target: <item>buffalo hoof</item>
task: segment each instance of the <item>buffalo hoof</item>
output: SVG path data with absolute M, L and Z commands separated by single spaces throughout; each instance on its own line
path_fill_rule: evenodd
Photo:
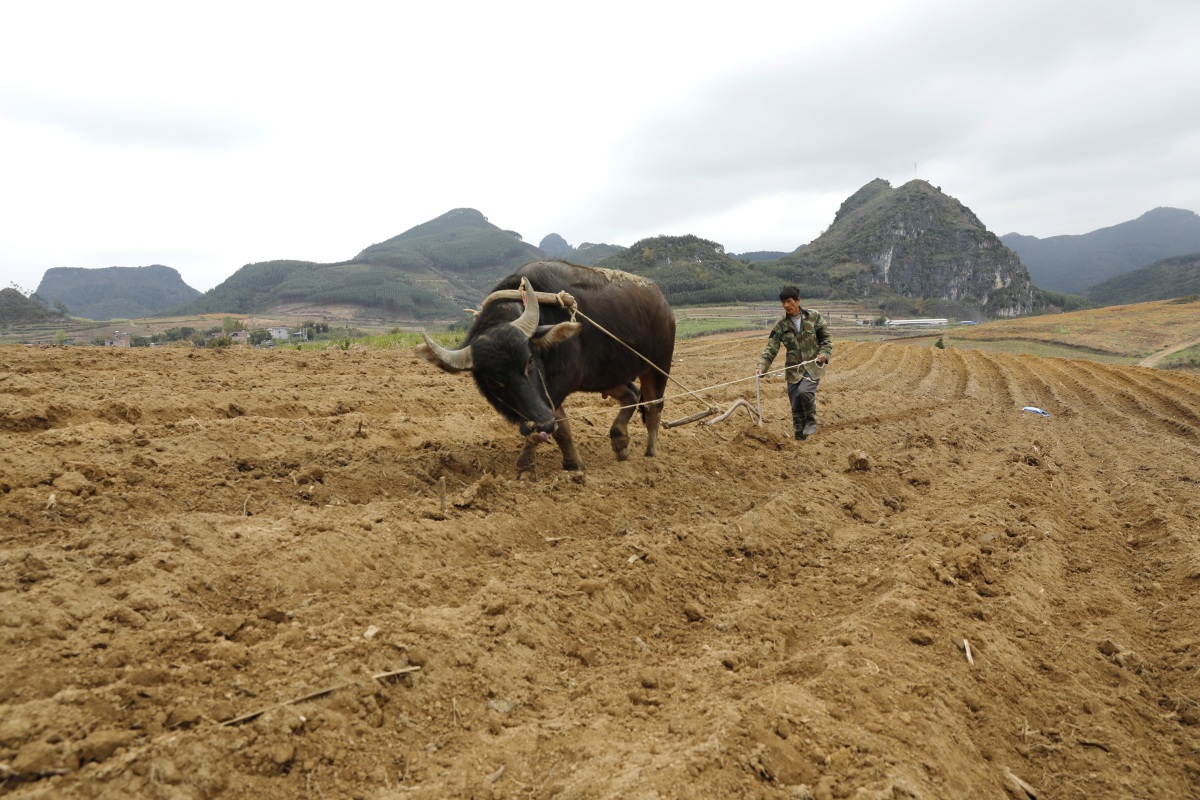
M 618 461 L 626 461 L 629 457 L 630 441 L 628 436 L 615 431 L 610 433 L 612 447 Z
M 566 471 L 577 471 L 581 469 L 581 465 L 577 462 L 573 462 L 563 461 L 563 469 Z

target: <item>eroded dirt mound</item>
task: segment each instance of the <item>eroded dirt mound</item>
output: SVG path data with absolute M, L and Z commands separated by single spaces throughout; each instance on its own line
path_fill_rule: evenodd
M 821 431 L 806 443 L 793 442 L 782 383 L 764 383 L 762 428 L 740 409 L 725 422 L 665 430 L 659 458 L 614 462 L 606 431 L 615 412 L 596 396 L 568 400 L 586 470 L 564 474 L 552 446 L 541 450 L 536 480 L 514 481 L 518 434 L 483 403 L 469 379 L 440 373 L 407 351 L 296 352 L 0 348 L 0 794 L 16 797 L 281 798 L 612 797 L 923 798 L 1023 796 L 1022 781 L 1041 798 L 1200 797 L 1200 380 L 1186 376 L 1075 361 L 893 345 L 840 343 L 819 396 Z M 760 339 L 681 342 L 673 375 L 691 390 L 751 375 Z M 752 380 L 713 391 L 711 401 L 755 400 Z M 668 420 L 697 411 L 697 402 L 679 397 L 667 407 Z

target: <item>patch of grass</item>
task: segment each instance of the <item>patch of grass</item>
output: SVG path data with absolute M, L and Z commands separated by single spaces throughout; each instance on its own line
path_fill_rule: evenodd
M 302 343 L 296 348 L 303 350 L 324 350 L 334 347 L 345 350 L 356 346 L 371 349 L 411 349 L 424 342 L 420 334 L 413 332 L 393 332 L 385 334 L 360 336 L 353 338 L 340 337 L 331 340 Z M 461 346 L 465 338 L 465 332 L 460 330 L 430 333 L 430 338 L 445 347 L 456 348 Z
M 677 319 L 676 332 L 676 341 L 681 340 L 716 334 L 744 331 L 762 331 L 765 327 L 760 323 L 749 321 L 744 322 L 735 320 L 712 318 Z
M 1200 345 L 1196 345 L 1173 354 L 1165 358 L 1157 365 L 1161 368 L 1167 369 L 1194 370 L 1200 370 Z

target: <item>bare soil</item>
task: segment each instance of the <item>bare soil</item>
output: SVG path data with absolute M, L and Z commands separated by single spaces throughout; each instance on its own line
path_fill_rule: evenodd
M 781 382 L 763 384 L 764 426 L 741 408 L 721 423 L 665 430 L 656 460 L 639 456 L 645 429 L 633 424 L 635 457 L 618 464 L 607 444 L 612 402 L 581 395 L 568 401 L 586 470 L 564 473 L 554 447 L 541 449 L 536 480 L 515 480 L 518 434 L 484 403 L 469 379 L 441 373 L 408 351 L 293 351 L 0 347 L 0 796 L 19 798 L 969 798 L 1200 798 L 1200 378 L 1137 367 L 896 344 L 839 342 L 819 395 L 820 433 L 795 443 Z M 692 390 L 752 375 L 760 337 L 681 341 L 672 375 Z M 752 379 L 705 393 L 722 406 L 756 396 Z M 702 406 L 673 385 L 665 418 L 681 418 Z

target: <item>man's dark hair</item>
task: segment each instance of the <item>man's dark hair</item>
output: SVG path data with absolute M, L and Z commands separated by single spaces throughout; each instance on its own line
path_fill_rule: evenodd
M 786 286 L 779 292 L 779 299 L 781 302 L 786 299 L 794 299 L 799 300 L 801 294 L 797 286 Z

